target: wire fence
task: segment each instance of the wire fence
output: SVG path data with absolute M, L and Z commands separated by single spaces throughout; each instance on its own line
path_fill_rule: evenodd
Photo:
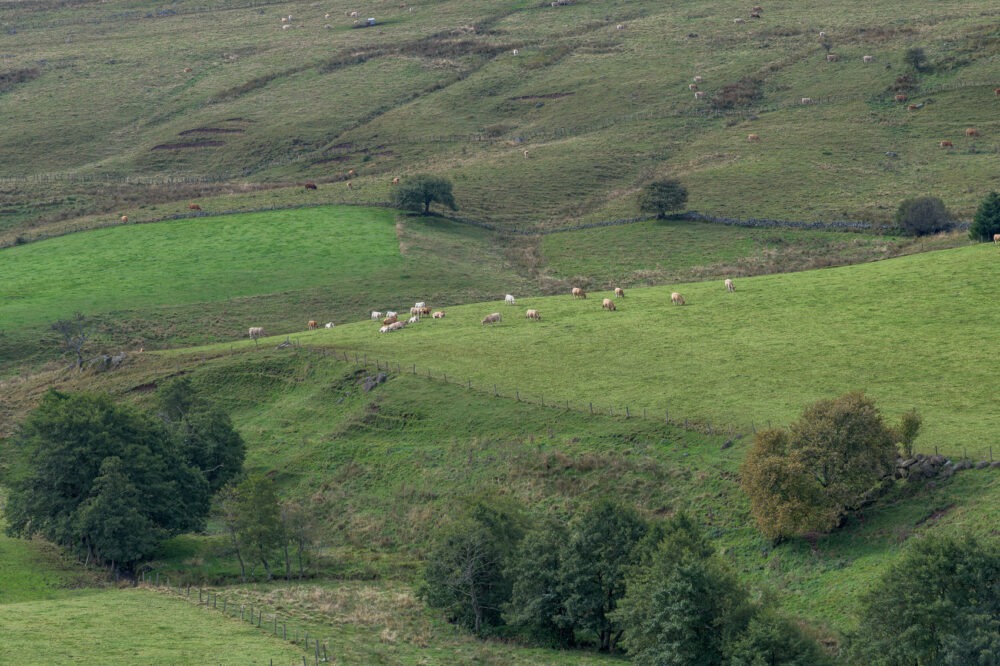
M 179 583 L 173 587 L 168 576 L 155 572 L 143 572 L 137 582 L 138 586 L 174 596 L 199 606 L 219 612 L 226 616 L 243 622 L 298 646 L 304 651 L 301 662 L 302 666 L 316 665 L 329 662 L 335 659 L 330 647 L 330 638 L 308 633 L 308 629 L 296 623 L 290 615 L 282 615 L 277 610 L 260 603 L 252 603 L 243 598 L 232 598 L 209 588 L 193 587 Z M 298 660 L 289 663 L 298 666 Z M 287 659 L 277 662 L 287 664 Z M 274 665 L 275 661 L 271 659 L 269 664 Z
M 572 400 L 534 390 L 523 390 L 517 387 L 504 387 L 498 384 L 418 365 L 380 358 L 372 354 L 337 349 L 333 347 L 302 345 L 300 341 L 290 337 L 278 347 L 290 348 L 348 363 L 360 368 L 373 368 L 376 373 L 385 373 L 385 380 L 392 374 L 400 375 L 407 374 L 458 386 L 475 393 L 541 407 L 588 415 L 652 421 L 714 436 L 726 436 L 732 439 L 739 439 L 756 432 L 758 427 L 770 427 L 770 422 L 739 425 L 732 423 L 685 417 L 666 407 L 656 409 L 623 403 L 615 404 L 600 400 Z M 231 352 L 236 354 L 236 348 L 231 346 Z
M 706 435 L 728 438 L 723 446 L 727 448 L 737 441 L 755 435 L 759 429 L 769 429 L 780 425 L 768 420 L 744 422 L 723 421 L 685 416 L 665 406 L 656 408 L 625 403 L 613 404 L 606 401 L 573 400 L 533 390 L 522 391 L 519 387 L 504 387 L 494 383 L 396 360 L 387 359 L 363 352 L 338 349 L 334 347 L 303 345 L 300 340 L 289 336 L 277 348 L 299 351 L 351 364 L 358 368 L 373 369 L 376 374 L 369 389 L 385 381 L 392 375 L 412 375 L 461 387 L 474 393 L 541 407 L 586 415 L 640 420 L 657 423 Z M 981 448 L 962 446 L 960 457 L 957 453 L 949 456 L 955 460 L 972 462 L 977 468 L 998 467 L 992 445 L 983 443 Z M 939 446 L 928 446 L 924 448 L 917 447 L 913 450 L 923 455 L 939 455 Z M 230 346 L 230 354 L 247 352 L 247 347 Z M 384 373 L 385 377 L 379 380 L 378 373 Z

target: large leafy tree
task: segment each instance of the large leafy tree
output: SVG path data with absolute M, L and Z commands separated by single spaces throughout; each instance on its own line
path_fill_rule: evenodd
M 422 595 L 430 606 L 444 610 L 451 621 L 466 627 L 478 635 L 484 635 L 503 624 L 502 609 L 511 597 L 511 582 L 505 571 L 508 560 L 524 533 L 523 522 L 517 509 L 495 501 L 477 500 L 471 508 L 469 517 L 458 522 L 442 534 L 429 555 Z
M 947 536 L 916 539 L 901 559 L 889 569 L 863 599 L 858 633 L 851 640 L 850 663 L 876 666 L 953 665 L 995 666 L 1000 663 L 1000 543 L 994 536 L 982 541 L 969 536 L 953 537 Z
M 209 484 L 212 493 L 217 491 L 241 472 L 245 456 L 245 443 L 228 415 L 196 392 L 188 378 L 180 378 L 167 383 L 159 392 L 159 414 L 182 454 L 188 462 L 202 472 Z
M 506 571 L 512 582 L 511 599 L 504 609 L 504 618 L 507 623 L 515 627 L 536 641 L 561 647 L 573 647 L 576 641 L 574 627 L 565 621 L 567 612 L 561 587 L 562 550 L 569 541 L 569 531 L 563 523 L 553 522 L 531 531 L 522 540 Z
M 896 453 L 895 443 L 901 439 L 900 432 L 887 426 L 872 400 L 860 392 L 852 392 L 831 400 L 821 400 L 808 407 L 799 419 L 786 430 L 778 429 L 759 432 L 741 468 L 741 485 L 750 498 L 751 510 L 763 534 L 772 538 L 799 535 L 812 531 L 828 531 L 836 527 L 847 512 L 857 508 L 866 492 L 875 488 L 892 469 Z
M 625 575 L 628 568 L 637 562 L 639 555 L 638 547 L 649 528 L 635 510 L 609 501 L 603 501 L 594 506 L 579 519 L 562 554 L 560 577 L 560 591 L 563 601 L 564 611 L 557 619 L 558 624 L 591 633 L 596 639 L 600 651 L 613 651 L 624 630 L 624 624 L 612 615 L 625 591 Z
M 147 554 L 160 537 L 202 527 L 209 504 L 208 484 L 200 472 L 189 465 L 161 423 L 134 408 L 115 405 L 107 395 L 71 394 L 49 391 L 23 424 L 17 438 L 22 473 L 13 480 L 7 509 L 8 533 L 23 536 L 38 534 L 81 555 L 121 563 L 127 568 Z M 105 526 L 102 519 L 114 512 L 121 513 L 122 525 Z
M 635 664 L 654 666 L 762 666 L 772 664 L 795 666 L 817 666 L 828 663 L 814 642 L 804 637 L 797 627 L 767 608 L 751 604 L 749 591 L 740 584 L 736 576 L 714 552 L 711 545 L 688 516 L 679 514 L 664 526 L 662 539 L 653 553 L 639 565 L 631 569 L 627 579 L 627 591 L 613 615 L 627 628 L 622 640 Z
M 993 240 L 994 235 L 1000 233 L 1000 193 L 993 191 L 988 194 L 978 207 L 972 224 L 969 230 L 969 235 L 972 240 L 979 241 L 988 241 Z
M 406 180 L 392 192 L 392 203 L 396 207 L 421 213 L 425 215 L 430 214 L 430 207 L 433 202 L 447 207 L 452 210 L 458 210 L 452 191 L 452 182 L 446 178 L 424 174 L 420 174 Z
M 659 218 L 664 218 L 668 212 L 681 209 L 685 206 L 688 196 L 687 189 L 678 181 L 674 179 L 650 182 L 639 195 L 639 207 L 641 212 L 648 214 L 654 214 Z

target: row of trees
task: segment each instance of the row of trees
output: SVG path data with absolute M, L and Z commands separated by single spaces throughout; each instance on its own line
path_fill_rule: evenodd
M 130 571 L 138 561 L 148 557 L 164 538 L 203 527 L 213 493 L 241 473 L 245 452 L 244 442 L 226 414 L 196 394 L 188 380 L 180 379 L 163 388 L 155 414 L 116 404 L 106 395 L 48 392 L 26 420 L 15 439 L 16 456 L 6 511 L 8 534 L 25 537 L 38 534 L 86 559 Z
M 828 662 L 815 643 L 767 604 L 754 601 L 693 522 L 682 514 L 662 524 L 649 524 L 631 509 L 605 501 L 591 508 L 569 526 L 555 521 L 527 530 L 519 512 L 477 502 L 469 519 L 442 535 L 428 559 L 424 597 L 431 606 L 443 609 L 451 620 L 479 634 L 517 634 L 548 646 L 571 647 L 589 644 L 610 653 L 624 648 L 638 664 L 823 664 Z
M 301 503 L 279 499 L 275 482 L 267 476 L 251 475 L 222 489 L 216 499 L 215 511 L 226 531 L 231 549 L 239 564 L 243 583 L 255 576 L 257 565 L 263 566 L 268 581 L 275 577 L 278 565 L 282 567 L 280 574 L 288 581 L 295 575 L 300 579 L 305 576 L 315 542 L 314 535 L 316 525 L 311 515 Z
M 457 211 L 452 189 L 452 182 L 445 178 L 422 174 L 410 178 L 393 191 L 392 202 L 395 207 L 429 215 L 431 204 L 436 203 Z M 933 196 L 924 196 L 904 200 L 898 207 L 895 218 L 896 224 L 910 235 L 919 236 L 946 231 L 954 226 L 953 217 L 941 199 Z M 638 202 L 640 213 L 655 215 L 659 219 L 665 218 L 668 213 L 681 209 L 687 204 L 688 190 L 677 179 L 666 179 L 649 183 L 639 192 Z M 992 240 L 994 234 L 1000 233 L 1000 194 L 992 191 L 980 204 L 969 232 L 973 240 Z

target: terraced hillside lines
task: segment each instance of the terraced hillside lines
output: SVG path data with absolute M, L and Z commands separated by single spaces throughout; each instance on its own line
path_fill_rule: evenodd
M 679 7 L 652 0 L 596 0 L 553 7 L 548 3 L 448 0 L 428 6 L 373 5 L 378 26 L 357 30 L 346 0 L 322 8 L 275 2 L 266 4 L 178 2 L 163 10 L 140 10 L 124 0 L 65 8 L 55 3 L 5 8 L 5 67 L 11 68 L 11 85 L 0 97 L 6 120 L 0 130 L 5 152 L 0 226 L 22 236 L 36 223 L 59 224 L 63 218 L 168 199 L 162 185 L 125 181 L 130 177 L 208 181 L 227 193 L 232 179 L 263 182 L 341 179 L 350 168 L 359 174 L 350 201 L 380 202 L 389 179 L 428 170 L 452 177 L 465 215 L 516 228 L 554 227 L 633 214 L 637 190 L 656 176 L 680 177 L 691 190 L 691 207 L 720 215 L 807 219 L 888 220 L 902 197 L 935 193 L 966 219 L 987 191 L 1000 134 L 995 96 L 996 27 L 988 8 L 961 0 L 880 0 L 862 9 L 841 0 L 823 5 L 767 7 L 761 19 L 748 19 L 743 3 L 696 0 Z M 914 44 L 926 50 L 931 65 L 912 81 L 896 81 L 909 72 L 902 55 Z M 744 79 L 755 94 L 748 105 L 725 98 L 726 87 Z M 918 109 L 892 101 L 900 85 Z M 695 75 L 703 77 L 698 100 L 688 87 Z M 190 182 L 178 182 L 176 199 L 193 190 Z M 200 127 L 243 131 L 191 134 Z M 745 142 L 749 132 L 762 136 L 759 145 Z M 978 127 L 979 137 L 965 137 L 966 126 Z M 942 152 L 941 140 L 953 140 L 954 150 Z
M 915 407 L 925 416 L 925 428 L 918 444 L 925 450 L 938 449 L 950 455 L 985 456 L 998 425 L 986 343 L 1000 324 L 1000 313 L 993 305 L 992 277 L 996 248 L 985 245 L 918 255 L 864 265 L 738 280 L 736 293 L 726 293 L 721 281 L 629 291 L 614 313 L 601 310 L 600 299 L 611 292 L 592 292 L 586 301 L 566 296 L 520 299 L 516 308 L 498 301 L 450 309 L 446 320 L 421 322 L 399 333 L 379 335 L 372 324 L 358 324 L 302 336 L 303 343 L 333 346 L 451 376 L 486 388 L 496 384 L 508 395 L 518 389 L 551 401 L 642 409 L 741 427 L 791 421 L 808 402 L 857 389 L 867 390 L 890 416 Z M 480 319 L 493 310 L 505 314 L 503 323 L 481 326 Z M 671 307 L 668 297 L 674 289 L 682 292 L 688 305 Z M 540 310 L 542 322 L 524 320 L 524 307 Z
M 290 664 L 301 662 L 303 650 L 251 626 L 169 596 L 145 590 L 130 589 L 102 591 L 79 597 L 54 601 L 39 601 L 0 605 L 0 621 L 5 626 L 3 660 L 9 663 L 68 663 L 112 664 L 135 663 L 169 666 L 187 663 L 237 664 L 260 663 Z
M 332 287 L 338 279 L 385 269 L 401 263 L 391 212 L 372 209 L 342 208 L 316 208 L 277 212 L 191 219 L 166 223 L 109 228 L 3 250 L 0 316 L 9 329 L 34 326 L 68 317 L 77 311 L 92 315 L 128 308 L 145 309 L 199 303 L 205 304 L 320 285 Z

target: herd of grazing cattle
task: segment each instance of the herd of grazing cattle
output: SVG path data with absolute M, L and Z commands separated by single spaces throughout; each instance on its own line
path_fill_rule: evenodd
M 441 310 L 434 311 L 422 301 L 410 308 L 410 317 L 404 320 L 399 318 L 398 311 L 371 311 L 369 318 L 382 324 L 378 330 L 381 333 L 396 332 L 421 321 L 421 317 L 430 316 L 434 319 L 445 319 L 445 311 Z M 497 324 L 503 321 L 502 313 L 494 312 L 485 316 L 481 321 L 482 326 Z M 265 335 L 264 327 L 249 327 L 249 339 L 256 341 Z M 603 298 L 601 308 L 610 312 L 618 311 L 613 298 Z M 524 317 L 529 320 L 540 321 L 541 315 L 537 309 L 527 309 Z M 587 299 L 587 294 L 582 288 L 573 287 L 570 294 L 576 299 Z M 685 305 L 686 301 L 679 292 L 672 292 L 671 303 L 675 305 Z M 621 287 L 614 287 L 614 299 L 624 299 L 626 294 Z M 726 279 L 723 284 L 728 292 L 735 292 L 735 286 L 732 279 Z M 513 294 L 505 294 L 504 301 L 508 306 L 517 304 Z M 306 327 L 311 331 L 319 328 L 318 320 L 309 320 Z M 1000 244 L 1000 233 L 994 236 L 994 242 Z M 329 321 L 324 328 L 332 328 L 336 325 Z

